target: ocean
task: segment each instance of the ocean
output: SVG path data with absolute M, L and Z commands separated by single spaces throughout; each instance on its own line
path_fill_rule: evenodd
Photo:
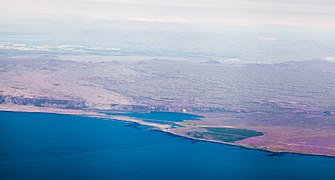
M 112 179 L 155 179 L 159 180 L 168 179 L 202 179 L 206 180 L 217 179 L 327 179 L 335 179 L 335 158 L 319 156 L 305 155 L 290 153 L 275 153 L 207 142 L 196 141 L 155 131 L 151 127 L 145 126 L 134 127 L 125 122 L 100 119 L 82 116 L 41 113 L 0 112 L 0 180 L 13 179 Z

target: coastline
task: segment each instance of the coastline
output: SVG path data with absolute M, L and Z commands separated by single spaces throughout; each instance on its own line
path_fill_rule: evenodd
M 117 115 L 119 116 L 113 116 L 99 113 L 88 110 L 73 110 L 69 109 L 51 108 L 42 107 L 30 106 L 10 105 L 0 104 L 0 111 L 15 112 L 47 113 L 56 114 L 70 115 L 83 116 L 102 119 L 128 122 L 137 123 L 142 125 L 149 126 L 155 128 L 155 130 L 171 135 L 196 141 L 203 142 L 213 143 L 231 146 L 255 150 L 258 150 L 270 153 L 291 154 L 295 154 L 313 156 L 320 156 L 330 158 L 335 158 L 335 156 L 323 154 L 318 154 L 306 152 L 288 151 L 278 150 L 267 147 L 262 147 L 243 144 L 225 142 L 216 140 L 208 139 L 197 138 L 189 136 L 184 134 L 180 134 L 173 131 L 171 131 L 172 125 L 154 123 L 143 121 L 139 119 L 123 116 Z
M 195 138 L 190 136 L 182 135 L 175 133 L 171 131 L 162 130 L 158 130 L 160 131 L 167 134 L 183 138 L 195 141 L 202 142 L 212 143 L 224 145 L 237 147 L 246 149 L 263 151 L 268 153 L 279 154 L 294 154 L 310 156 L 318 156 L 330 158 L 335 158 L 335 156 L 319 154 L 315 154 L 306 152 L 285 151 L 276 150 L 272 149 L 264 148 L 256 146 L 251 146 L 233 143 L 224 142 L 220 141 L 207 139 Z

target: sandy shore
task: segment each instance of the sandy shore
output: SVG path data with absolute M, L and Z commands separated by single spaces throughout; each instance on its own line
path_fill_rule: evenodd
M 4 111 L 23 112 L 33 112 L 48 113 L 63 114 L 76 115 L 93 117 L 106 119 L 124 121 L 138 123 L 144 125 L 155 127 L 161 129 L 167 129 L 172 127 L 169 125 L 154 123 L 143 121 L 142 120 L 124 116 L 119 115 L 117 116 L 108 115 L 87 110 L 71 110 L 67 109 L 51 108 L 44 107 L 28 106 L 10 105 L 0 104 L 0 111 Z

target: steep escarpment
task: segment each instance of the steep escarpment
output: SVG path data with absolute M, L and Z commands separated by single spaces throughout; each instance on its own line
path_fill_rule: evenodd
M 56 99 L 44 97 L 29 98 L 27 97 L 18 96 L 4 95 L 0 95 L 0 104 L 4 104 L 3 103 L 7 104 L 26 105 L 41 107 L 51 107 L 55 108 L 74 109 L 79 109 L 86 108 L 87 106 L 85 101 L 78 101 L 62 99 Z

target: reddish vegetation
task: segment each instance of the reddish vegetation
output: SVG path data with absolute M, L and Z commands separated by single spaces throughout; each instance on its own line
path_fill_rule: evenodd
M 283 111 L 260 113 L 242 113 L 238 114 L 234 113 L 206 114 L 204 119 L 196 123 L 203 125 L 209 125 L 214 126 L 223 125 L 253 130 L 263 132 L 264 136 L 253 137 L 236 142 L 236 144 L 246 146 L 259 148 L 273 151 L 286 152 L 295 152 L 313 154 L 332 156 L 335 156 L 335 115 L 329 115 L 325 116 L 322 111 L 312 111 L 303 114 L 293 111 L 291 112 Z

